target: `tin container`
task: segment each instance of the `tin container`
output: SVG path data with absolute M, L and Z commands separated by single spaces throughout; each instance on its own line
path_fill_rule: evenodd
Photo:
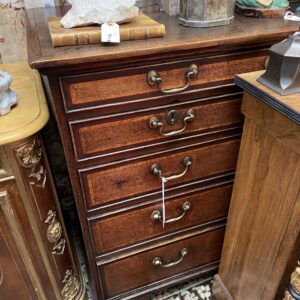
M 233 21 L 234 17 L 234 10 L 235 0 L 180 0 L 180 10 L 179 23 L 186 26 L 197 27 L 210 27 L 214 26 L 227 25 Z
M 300 31 L 290 36 L 285 40 L 277 44 L 273 45 L 270 49 L 270 57 L 268 65 L 266 71 L 257 81 L 271 89 L 277 93 L 281 95 L 287 95 L 296 93 L 300 93 Z

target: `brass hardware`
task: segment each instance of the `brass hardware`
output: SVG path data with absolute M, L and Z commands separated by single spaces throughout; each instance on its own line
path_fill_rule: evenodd
M 187 211 L 191 208 L 191 202 L 187 201 L 182 204 L 182 212 L 179 216 L 165 220 L 164 224 L 165 223 L 172 223 L 182 219 L 185 215 Z M 161 212 L 157 210 L 154 210 L 151 215 L 151 219 L 154 221 L 158 221 L 162 222 L 162 219 Z
M 156 164 L 153 164 L 150 168 L 150 172 L 154 175 L 159 176 L 161 179 L 163 176 L 166 181 L 174 180 L 183 177 L 187 172 L 189 168 L 192 164 L 192 158 L 190 157 L 185 157 L 182 161 L 182 163 L 185 168 L 185 169 L 182 173 L 174 175 L 168 176 L 170 177 L 165 177 L 162 174 L 161 168 L 160 165 Z
M 167 115 L 167 121 L 170 125 L 174 125 L 178 120 L 179 119 L 179 115 L 176 110 L 171 110 Z
M 65 273 L 65 276 L 62 282 L 64 285 L 64 286 L 61 292 L 63 300 L 71 300 L 75 299 L 75 297 L 79 289 L 79 283 L 77 277 L 74 275 L 72 270 L 68 269 L 67 269 Z
M 187 248 L 183 248 L 180 252 L 179 255 L 179 259 L 173 262 L 165 264 L 162 257 L 156 257 L 152 260 L 152 264 L 157 267 L 167 268 L 172 267 L 177 265 L 183 261 L 184 257 L 188 255 L 188 250 Z
M 193 109 L 190 109 L 186 111 L 186 112 L 183 119 L 183 125 L 184 125 L 181 129 L 169 132 L 164 132 L 163 129 L 163 124 L 159 119 L 158 117 L 151 117 L 149 121 L 149 124 L 150 128 L 157 129 L 155 128 L 160 128 L 159 131 L 160 135 L 167 137 L 177 135 L 185 131 L 189 122 L 191 122 L 195 117 L 195 113 Z M 178 115 L 175 110 L 173 110 L 168 113 L 167 118 L 168 123 L 172 125 L 175 124 L 178 119 Z
M 172 94 L 181 92 L 187 89 L 191 84 L 191 80 L 197 77 L 199 72 L 198 66 L 196 64 L 192 64 L 188 69 L 185 75 L 186 84 L 184 86 L 176 88 L 168 89 L 164 90 L 163 87 L 163 80 L 158 71 L 152 70 L 147 74 L 147 81 L 150 86 L 157 86 L 162 93 L 168 94 Z

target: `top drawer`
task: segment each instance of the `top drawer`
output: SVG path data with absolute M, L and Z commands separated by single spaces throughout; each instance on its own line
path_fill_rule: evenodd
M 158 82 L 153 85 L 148 84 L 148 75 L 150 71 L 157 71 L 162 80 L 161 85 L 161 89 L 167 90 L 185 86 L 188 82 L 187 73 L 191 65 L 195 64 L 198 68 L 198 75 L 190 77 L 190 85 L 187 90 L 195 89 L 201 86 L 214 86 L 218 84 L 233 83 L 233 78 L 236 74 L 263 69 L 266 56 L 266 50 L 260 50 L 246 53 L 235 53 L 226 55 L 195 59 L 176 62 L 159 64 L 118 70 L 114 70 L 71 76 L 66 76 L 60 77 L 60 83 L 64 100 L 65 110 L 71 112 L 81 108 L 90 108 L 111 106 L 120 104 L 125 105 L 134 100 L 166 94 L 160 91 Z

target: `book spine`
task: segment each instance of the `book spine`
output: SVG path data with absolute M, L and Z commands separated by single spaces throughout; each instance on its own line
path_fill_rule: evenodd
M 65 46 L 71 46 L 100 43 L 101 39 L 101 34 L 100 30 L 98 31 L 93 31 L 89 33 L 85 32 L 86 33 L 71 33 L 63 35 L 59 35 L 55 34 L 52 35 L 52 43 L 54 47 Z M 126 41 L 144 39 L 159 37 L 163 37 L 165 34 L 165 28 L 162 24 L 157 26 L 155 26 L 140 28 L 131 28 L 133 29 L 127 28 L 120 31 L 120 37 L 121 41 Z
M 165 34 L 165 27 L 162 25 L 157 25 L 159 26 L 154 26 L 142 28 L 127 28 L 123 30 L 121 28 L 120 35 L 121 41 L 126 41 L 144 39 L 159 37 L 163 37 Z
M 54 47 L 67 46 L 72 46 L 90 44 L 100 43 L 101 36 L 100 29 L 99 32 L 83 33 L 74 33 L 63 35 L 52 35 L 52 43 Z

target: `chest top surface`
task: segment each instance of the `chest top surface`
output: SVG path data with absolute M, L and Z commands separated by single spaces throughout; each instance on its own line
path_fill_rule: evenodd
M 287 117 L 298 125 L 300 125 L 300 93 L 290 95 L 282 96 L 269 89 L 269 88 L 256 81 L 264 71 L 259 71 L 238 75 L 235 80 L 236 84 L 245 90 L 273 108 Z
M 14 106 L 7 115 L 0 116 L 0 145 L 1 145 L 17 141 L 28 137 L 39 131 L 47 122 L 49 118 L 49 113 L 41 81 L 40 76 L 36 70 L 31 70 L 26 61 L 17 63 L 6 64 L 0 65 L 0 70 L 11 74 L 13 78 L 11 89 L 16 92 L 18 101 L 15 107 Z
M 32 68 L 42 69 L 82 63 L 98 62 L 112 60 L 121 60 L 125 58 L 150 57 L 154 59 L 158 57 L 163 57 L 167 53 L 178 54 L 182 53 L 208 50 L 214 51 L 239 45 L 245 45 L 261 43 L 269 43 L 273 41 L 279 41 L 298 30 L 297 22 L 285 21 L 281 18 L 269 19 L 264 19 L 248 18 L 236 15 L 233 23 L 229 25 L 209 28 L 197 28 L 185 27 L 178 24 L 177 17 L 170 17 L 164 13 L 157 11 L 153 8 L 144 10 L 145 13 L 155 20 L 165 25 L 166 29 L 166 34 L 164 38 L 157 38 L 145 40 L 131 41 L 125 41 L 118 45 L 114 46 L 105 46 L 97 44 L 90 45 L 59 47 L 54 48 L 52 45 L 48 28 L 47 19 L 51 17 L 61 17 L 67 12 L 68 8 L 64 7 L 57 7 L 53 8 L 38 8 L 28 10 L 27 34 L 28 38 L 28 53 L 29 63 Z

